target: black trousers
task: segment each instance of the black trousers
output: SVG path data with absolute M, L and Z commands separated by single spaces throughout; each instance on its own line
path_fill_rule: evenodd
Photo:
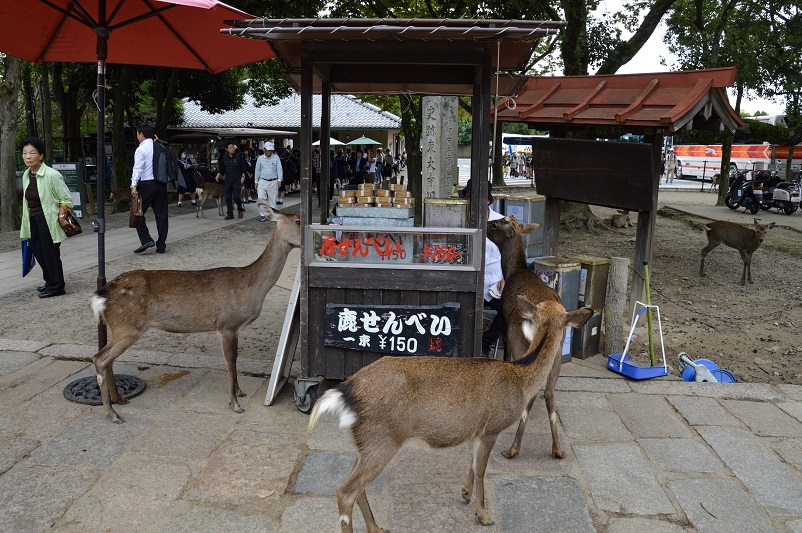
M 166 240 L 168 232 L 168 204 L 167 185 L 154 180 L 149 180 L 145 181 L 140 181 L 138 185 L 138 193 L 142 199 L 143 214 L 147 213 L 148 208 L 152 207 L 156 222 L 158 237 L 156 244 L 157 251 L 163 251 L 166 247 Z M 145 244 L 154 241 L 149 232 L 144 215 L 136 228 L 141 244 Z
M 62 264 L 60 257 L 60 243 L 54 243 L 50 234 L 44 214 L 38 214 L 30 218 L 31 239 L 32 249 L 35 258 L 42 270 L 47 291 L 60 291 L 64 290 L 65 286 Z
M 487 330 L 482 335 L 482 348 L 483 352 L 490 349 L 496 342 L 503 332 L 504 322 L 502 314 L 502 310 L 501 299 L 491 298 L 490 302 L 486 301 L 484 303 L 484 307 L 496 310 L 497 314 Z
M 236 203 L 239 212 L 244 210 L 241 201 L 241 184 L 239 179 L 232 180 L 226 179 L 224 183 L 224 190 L 228 216 L 229 215 L 233 215 L 233 203 Z

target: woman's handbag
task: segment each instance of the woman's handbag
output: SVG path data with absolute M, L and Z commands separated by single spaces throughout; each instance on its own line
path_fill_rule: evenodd
M 21 240 L 22 262 L 22 276 L 24 277 L 32 270 L 36 263 L 32 248 L 31 238 Z
M 142 200 L 141 196 L 137 194 L 132 198 L 131 207 L 129 215 L 129 222 L 128 224 L 129 228 L 136 228 L 139 224 L 144 215 L 143 216 L 142 204 Z
M 65 215 L 59 215 L 58 222 L 68 238 L 82 233 L 82 229 L 74 213 L 70 208 L 63 206 L 65 211 Z

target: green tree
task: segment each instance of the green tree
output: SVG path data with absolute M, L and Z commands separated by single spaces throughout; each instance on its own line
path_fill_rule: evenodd
M 0 231 L 10 231 L 18 227 L 18 205 L 16 179 L 16 162 L 15 157 L 18 108 L 18 102 L 21 89 L 21 60 L 10 56 L 0 54 Z

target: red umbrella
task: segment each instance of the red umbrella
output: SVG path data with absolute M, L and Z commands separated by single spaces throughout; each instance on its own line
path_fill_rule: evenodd
M 226 20 L 256 18 L 249 14 L 214 0 L 1 0 L 0 5 L 0 51 L 33 62 L 93 62 L 103 59 L 112 64 L 132 64 L 202 69 L 217 73 L 236 66 L 273 57 L 274 53 L 266 42 L 239 39 L 219 33 Z M 102 58 L 100 52 L 106 34 L 107 54 Z
M 105 180 L 104 149 L 105 63 L 165 66 L 203 69 L 216 73 L 236 66 L 274 57 L 274 53 L 267 43 L 226 36 L 219 33 L 226 20 L 256 18 L 249 14 L 215 0 L 0 0 L 0 52 L 33 62 L 98 62 L 97 167 L 98 211 L 98 287 L 105 285 L 105 245 L 104 194 Z M 102 324 L 99 328 L 99 347 L 106 345 L 106 329 Z

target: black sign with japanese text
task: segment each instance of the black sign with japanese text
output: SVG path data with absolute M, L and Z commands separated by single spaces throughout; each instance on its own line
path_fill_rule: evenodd
M 460 304 L 455 302 L 434 306 L 369 305 L 326 304 L 326 316 L 324 345 L 355 350 L 401 355 L 418 355 L 459 356 L 460 322 Z

